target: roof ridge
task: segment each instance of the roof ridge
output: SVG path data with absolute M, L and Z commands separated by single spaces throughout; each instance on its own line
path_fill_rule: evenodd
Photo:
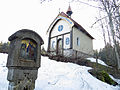
M 70 19 L 73 23 L 74 25 L 72 26 L 74 26 L 84 33 L 92 39 L 94 39 L 84 28 L 73 19 L 66 14 L 67 13 L 62 12 L 61 13 L 60 12 L 51 24 L 48 29 L 47 31 L 48 33 L 49 29 L 56 19 L 60 16 L 66 17 L 66 18 Z
M 74 26 L 75 26 L 81 31 L 86 34 L 91 38 L 94 39 L 82 26 L 73 19 L 63 12 L 62 11 L 59 15 L 65 16 L 66 17 L 70 19 L 74 24 Z

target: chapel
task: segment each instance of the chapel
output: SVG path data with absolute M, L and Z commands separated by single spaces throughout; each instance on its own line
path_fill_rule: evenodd
M 73 13 L 71 9 L 70 4 L 66 13 L 62 12 L 58 14 L 58 15 L 51 24 L 48 29 L 49 36 L 48 41 L 48 51 L 51 55 L 55 56 L 53 55 L 59 55 L 69 57 L 80 57 L 85 55 L 86 56 L 93 55 L 93 40 L 94 38 L 79 24 L 74 20 L 71 17 L 72 13 Z

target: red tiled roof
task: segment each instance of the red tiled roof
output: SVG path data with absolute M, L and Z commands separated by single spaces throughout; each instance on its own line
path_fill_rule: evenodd
M 62 11 L 59 15 L 69 18 L 74 24 L 75 27 L 84 33 L 92 39 L 94 39 L 82 26 L 75 21 L 70 17 L 63 12 Z

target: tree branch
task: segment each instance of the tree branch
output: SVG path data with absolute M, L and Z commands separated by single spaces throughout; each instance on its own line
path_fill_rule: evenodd
M 86 5 L 96 8 L 103 9 L 103 8 L 92 5 L 85 2 L 83 2 L 79 0 L 76 1 Z M 72 0 L 74 1 L 76 0 Z
M 105 17 L 109 17 L 107 16 L 104 17 L 99 19 L 94 23 L 91 25 L 91 29 L 97 22 L 102 21 L 100 20 L 107 18 Z

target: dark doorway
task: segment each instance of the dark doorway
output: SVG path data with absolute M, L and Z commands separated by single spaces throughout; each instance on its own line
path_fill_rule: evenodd
M 57 41 L 57 55 L 62 55 L 62 50 L 63 52 L 62 48 L 63 50 L 63 42 L 62 38 L 59 38 Z

